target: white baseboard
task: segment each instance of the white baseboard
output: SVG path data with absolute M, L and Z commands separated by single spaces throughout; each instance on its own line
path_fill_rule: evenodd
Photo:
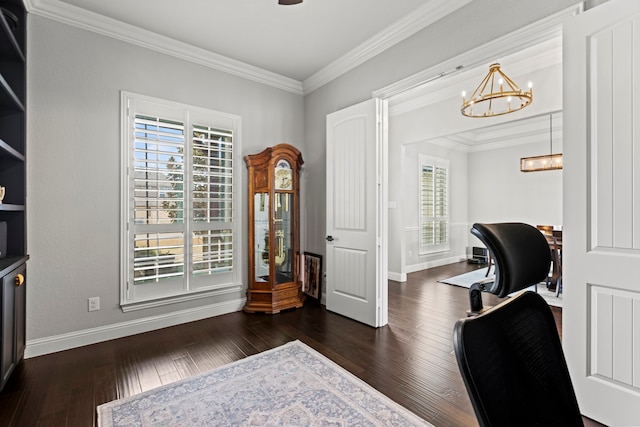
M 25 352 L 25 358 L 30 358 L 101 342 L 124 337 L 212 317 L 230 313 L 240 311 L 246 302 L 242 299 L 185 310 L 109 325 L 49 337 L 27 340 Z
M 414 272 L 449 264 L 455 263 L 467 260 L 466 255 L 459 255 L 446 258 L 428 261 L 416 264 L 406 266 L 406 273 L 391 272 L 390 270 L 388 273 L 388 279 L 393 281 L 402 282 L 407 282 L 407 275 Z
M 400 282 L 406 282 L 407 280 L 407 275 L 406 273 L 388 272 L 388 279 L 393 281 Z
M 462 261 L 466 261 L 467 258 L 466 255 L 459 255 L 446 258 L 434 260 L 406 266 L 407 273 L 410 273 L 436 267 L 450 264 L 455 263 Z

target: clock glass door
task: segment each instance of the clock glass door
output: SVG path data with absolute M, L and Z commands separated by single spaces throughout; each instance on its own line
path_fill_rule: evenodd
M 256 193 L 254 196 L 254 243 L 255 247 L 254 254 L 255 258 L 254 262 L 255 268 L 254 276 L 256 282 L 267 282 L 269 279 L 269 248 L 270 244 L 269 215 L 269 193 Z
M 275 267 L 276 283 L 281 283 L 292 282 L 294 278 L 294 263 L 293 256 L 294 252 L 293 243 L 293 206 L 291 193 L 276 192 L 274 204 L 274 228 L 275 246 L 274 261 Z

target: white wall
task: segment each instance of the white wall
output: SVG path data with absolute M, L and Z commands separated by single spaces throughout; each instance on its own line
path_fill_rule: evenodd
M 213 306 L 227 311 L 240 309 L 244 291 L 217 297 L 126 313 L 119 309 L 120 187 L 120 91 L 123 90 L 239 115 L 242 119 L 242 156 L 260 151 L 265 147 L 284 142 L 300 147 L 303 137 L 303 100 L 301 96 L 249 81 L 139 47 L 30 14 L 28 22 L 28 166 L 27 171 L 29 276 L 27 334 L 28 346 L 40 340 L 66 339 L 82 330 L 103 330 L 125 322 L 132 324 L 139 320 L 173 315 L 180 319 L 188 318 L 187 312 Z M 240 190 L 242 234 L 236 241 L 242 248 L 243 259 L 239 261 L 243 283 L 246 276 L 246 168 L 241 157 L 234 164 L 243 170 L 243 181 L 233 185 Z M 101 297 L 101 311 L 88 313 L 87 297 Z
M 469 221 L 474 222 L 495 222 L 516 221 L 529 223 L 534 225 L 539 224 L 562 225 L 562 170 L 522 173 L 519 168 L 521 157 L 549 154 L 549 141 L 540 142 L 469 153 Z M 560 140 L 555 151 L 561 152 Z
M 522 173 L 519 169 L 521 157 L 537 156 L 549 153 L 549 144 L 547 140 L 523 145 L 517 144 L 510 147 L 469 153 L 469 220 L 471 224 L 478 222 L 524 222 L 533 225 L 549 225 L 560 226 L 562 222 L 562 170 Z M 554 144 L 554 152 L 562 152 L 561 140 Z M 470 246 L 479 246 L 479 241 L 470 235 Z
M 535 82 L 534 103 L 525 109 L 512 114 L 486 119 L 467 118 L 459 114 L 460 98 L 460 87 L 475 87 L 487 69 L 467 71 L 465 75 L 442 79 L 432 90 L 434 102 L 429 103 L 429 96 L 423 94 L 424 89 L 416 90 L 425 104 L 413 110 L 404 111 L 413 101 L 408 94 L 401 94 L 402 102 L 391 100 L 392 111 L 398 111 L 389 118 L 390 171 L 403 170 L 403 180 L 390 174 L 390 194 L 395 194 L 404 201 L 398 204 L 397 210 L 390 210 L 389 269 L 391 279 L 403 281 L 408 273 L 465 259 L 472 246 L 483 246 L 468 231 L 474 222 L 520 221 L 534 224 L 561 224 L 562 171 L 531 173 L 519 172 L 520 157 L 549 154 L 549 132 L 534 133 L 523 119 L 562 109 L 562 64 L 556 61 L 544 66 L 537 64 L 536 70 L 519 74 L 509 74 L 515 81 L 524 84 L 530 79 Z M 418 252 L 417 183 L 415 164 L 419 152 L 451 160 L 450 206 L 451 222 L 451 246 L 449 251 L 420 256 Z M 456 142 L 456 134 L 479 128 L 489 130 L 498 141 L 468 146 Z M 503 142 L 498 133 L 490 127 L 509 121 L 521 122 L 521 131 L 509 130 L 521 138 Z M 561 135 L 556 117 L 554 152 L 562 152 Z M 403 156 L 394 155 L 400 150 L 407 151 Z
M 532 225 L 543 224 L 560 226 L 562 222 L 562 170 L 526 173 L 519 171 L 520 157 L 536 156 L 549 153 L 549 141 L 543 137 L 539 141 L 523 144 L 513 140 L 513 145 L 478 151 L 459 150 L 427 142 L 408 144 L 390 152 L 390 161 L 400 160 L 400 167 L 390 174 L 389 180 L 390 196 L 389 223 L 389 272 L 391 280 L 404 281 L 407 273 L 462 260 L 467 257 L 468 248 L 483 245 L 468 232 L 474 222 L 524 222 Z M 418 163 L 419 153 L 450 160 L 450 251 L 425 255 L 419 255 L 418 181 Z M 391 140 L 402 134 L 402 128 L 391 127 Z M 554 152 L 562 152 L 562 141 L 554 141 Z
M 469 4 L 315 91 L 305 96 L 304 102 L 305 114 L 305 152 L 310 160 L 306 171 L 308 184 L 306 190 L 308 194 L 325 194 L 325 163 L 326 115 L 330 113 L 370 98 L 373 92 L 459 55 L 481 45 L 575 4 L 575 0 L 561 0 L 550 2 L 532 2 L 525 0 L 515 0 L 508 2 L 497 0 L 475 0 Z M 306 213 L 309 226 L 307 230 L 307 248 L 321 254 L 325 254 L 325 197 L 308 197 L 306 203 Z M 390 173 L 393 173 L 393 155 L 390 151 Z M 389 215 L 392 222 L 397 213 L 390 208 Z M 418 137 L 409 142 L 419 141 L 423 138 Z M 390 227 L 389 236 L 394 232 Z M 483 25 L 472 25 L 479 22 Z
M 402 145 L 390 151 L 390 161 L 400 153 L 400 166 L 389 173 L 390 203 L 395 202 L 396 208 L 389 209 L 389 276 L 392 280 L 401 281 L 406 280 L 406 274 L 412 272 L 465 259 L 468 240 L 468 170 L 467 153 L 427 142 Z M 450 246 L 449 251 L 419 255 L 419 154 L 424 154 L 442 159 L 449 160 Z M 390 121 L 390 140 L 402 140 L 403 127 L 395 127 Z

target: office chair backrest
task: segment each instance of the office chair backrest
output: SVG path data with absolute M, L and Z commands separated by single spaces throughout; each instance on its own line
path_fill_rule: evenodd
M 524 289 L 530 286 L 546 280 L 550 269 L 551 259 L 550 249 L 546 239 L 539 230 L 530 225 L 522 223 L 503 223 L 485 224 L 475 223 L 471 229 L 471 233 L 480 239 L 490 252 L 495 265 L 495 281 L 485 290 L 502 298 L 513 292 Z
M 480 316 L 462 319 L 457 322 L 454 329 L 454 349 L 460 369 L 480 426 L 564 426 L 582 426 L 583 424 L 552 313 L 543 298 L 535 292 L 525 291 L 490 309 Z

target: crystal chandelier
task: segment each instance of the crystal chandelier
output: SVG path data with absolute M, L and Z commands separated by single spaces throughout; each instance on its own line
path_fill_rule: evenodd
M 531 103 L 533 99 L 532 94 L 532 82 L 528 83 L 528 91 L 521 90 L 506 74 L 502 72 L 498 63 L 490 64 L 488 73 L 473 93 L 469 99 L 466 99 L 466 93 L 462 91 L 463 102 L 461 108 L 461 112 L 464 116 L 471 117 L 493 117 L 517 111 L 525 107 Z

